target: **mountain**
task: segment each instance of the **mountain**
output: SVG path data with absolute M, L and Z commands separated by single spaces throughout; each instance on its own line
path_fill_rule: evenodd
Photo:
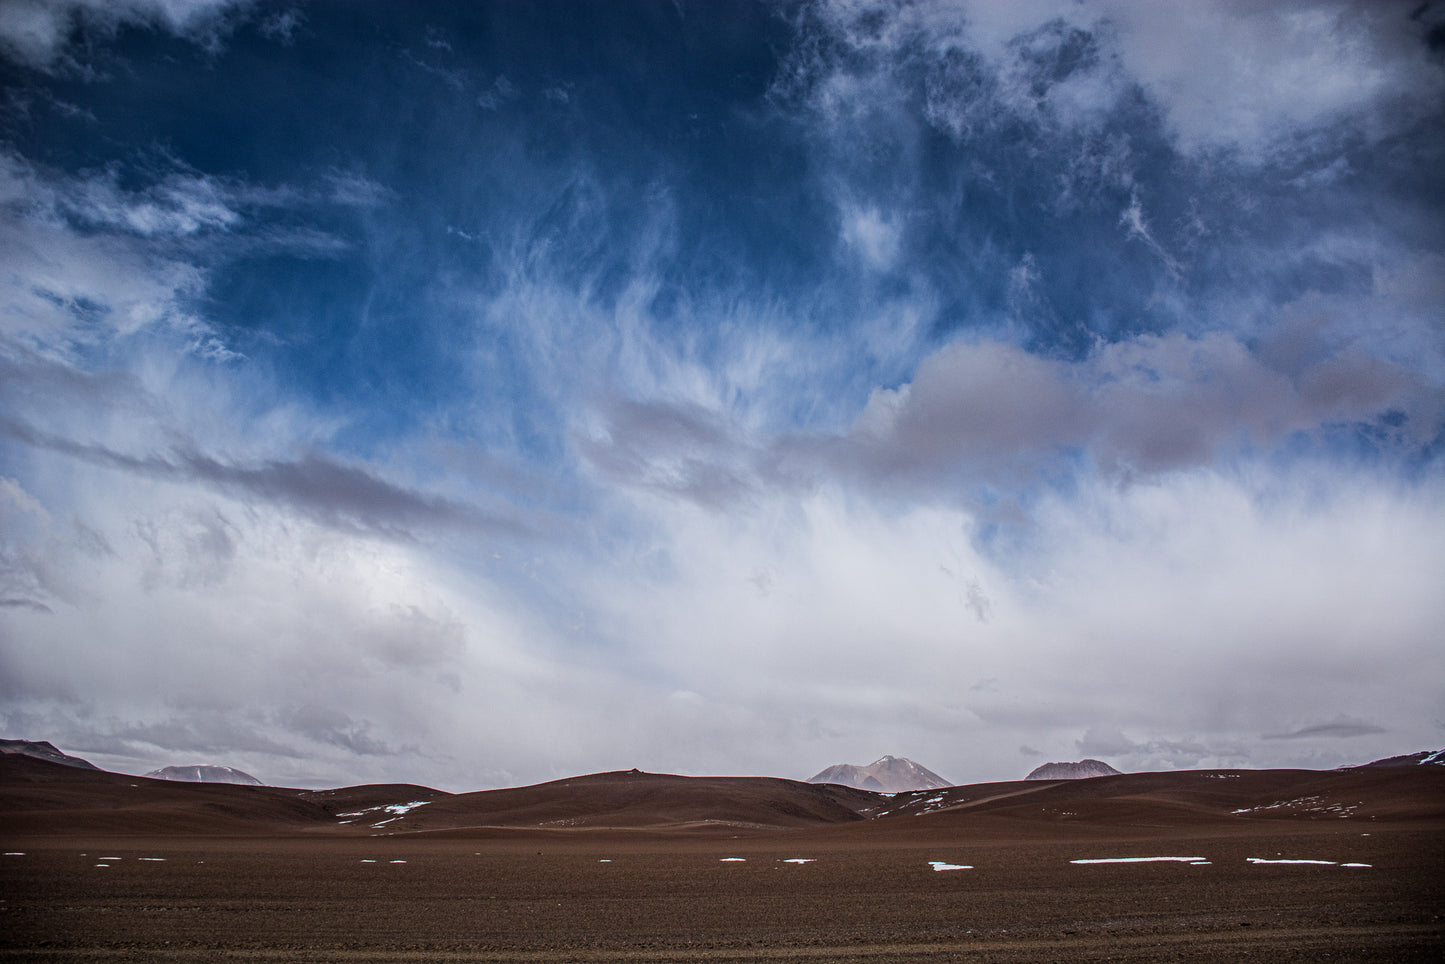
M 1445 766 L 1445 749 L 1435 751 L 1420 751 L 1412 754 L 1396 756 L 1373 761 L 1362 765 L 1364 767 L 1383 767 L 1425 765 Z
M 190 766 L 169 766 L 146 773 L 146 778 L 198 783 L 216 783 L 261 786 L 261 781 L 242 771 L 229 767 L 213 765 L 192 765 Z
M 1094 759 L 1085 759 L 1078 762 L 1051 762 L 1038 767 L 1026 776 L 1024 780 L 1065 780 L 1084 779 L 1102 776 L 1120 775 L 1120 771 L 1105 763 Z
M 0 740 L 0 754 L 17 754 L 47 760 L 68 766 L 94 770 L 101 769 L 86 760 L 66 754 L 47 741 L 6 740 Z
M 828 767 L 806 782 L 816 784 L 835 784 L 884 793 L 892 793 L 941 788 L 952 786 L 951 782 L 911 760 L 886 755 L 865 767 L 849 764 L 838 764 Z

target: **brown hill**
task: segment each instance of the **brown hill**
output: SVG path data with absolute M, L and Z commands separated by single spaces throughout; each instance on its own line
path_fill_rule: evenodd
M 375 785 L 322 791 L 162 781 L 80 768 L 13 754 L 0 757 L 0 806 L 7 835 L 104 834 L 133 835 L 292 835 L 357 836 L 433 834 L 578 835 L 610 830 L 714 838 L 800 832 L 859 843 L 1001 838 L 1043 839 L 1093 834 L 1123 837 L 1204 832 L 1250 833 L 1288 824 L 1327 827 L 1382 821 L 1445 821 L 1445 767 L 1367 767 L 1341 771 L 1249 770 L 1137 773 L 1087 780 L 1008 782 L 915 791 L 889 797 L 850 788 L 763 777 L 689 777 L 631 771 L 587 775 L 526 787 L 453 794 L 413 785 Z
M 673 776 L 632 771 L 587 775 L 533 786 L 454 795 L 416 785 L 376 785 L 320 791 L 241 785 L 180 783 L 97 771 L 82 771 L 37 759 L 16 756 L 0 759 L 0 806 L 12 833 L 341 833 L 388 834 L 492 828 L 547 830 L 570 828 L 623 828 L 677 831 L 760 831 L 864 820 L 861 811 L 879 800 L 874 794 L 833 786 L 817 786 L 775 778 Z
M 17 754 L 46 760 L 84 769 L 95 770 L 101 769 L 88 761 L 65 753 L 47 741 L 36 741 L 0 739 L 0 754 Z
M 966 786 L 896 795 L 870 811 L 869 834 L 884 838 L 924 839 L 941 834 L 977 839 L 982 837 L 1040 839 L 1085 835 L 1152 836 L 1211 832 L 1250 833 L 1289 823 L 1308 823 L 1322 827 L 1379 821 L 1410 820 L 1445 821 L 1445 769 L 1432 767 L 1341 770 L 1337 771 L 1278 770 L 1179 771 L 1126 774 L 1087 780 L 1027 781 Z
M 13 834 L 208 834 L 300 831 L 332 822 L 325 809 L 303 798 L 300 791 L 279 788 L 175 782 L 79 768 L 25 756 L 9 755 L 0 757 L 0 812 L 4 812 L 7 831 Z
M 854 822 L 865 819 L 861 812 L 879 801 L 875 794 L 843 787 L 815 785 L 771 777 L 693 777 L 646 773 L 634 770 L 579 776 L 529 787 L 484 791 L 458 795 L 406 814 L 398 829 L 450 829 L 464 827 L 553 828 L 640 828 L 709 831 L 757 831 Z

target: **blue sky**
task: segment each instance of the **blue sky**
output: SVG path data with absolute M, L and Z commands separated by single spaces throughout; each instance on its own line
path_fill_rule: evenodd
M 906 755 L 958 782 L 1018 778 L 1042 761 L 1098 756 L 1123 769 L 1334 765 L 1445 744 L 1445 475 L 1445 116 L 1445 5 L 1347 2 L 275 3 L 240 0 L 13 0 L 0 20 L 0 727 L 124 771 L 214 761 L 297 786 L 399 779 L 464 790 L 615 768 L 806 777 L 830 764 Z

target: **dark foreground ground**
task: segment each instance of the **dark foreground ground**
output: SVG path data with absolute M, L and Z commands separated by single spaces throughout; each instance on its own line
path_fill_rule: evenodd
M 1089 961 L 1093 960 L 1440 961 L 1445 944 L 1444 856 L 1438 832 L 1330 830 L 1319 832 L 1118 842 L 939 841 L 932 846 L 872 848 L 823 839 L 714 841 L 645 839 L 525 840 L 99 839 L 19 842 L 24 856 L 3 856 L 0 953 L 2 960 L 549 961 Z M 1209 866 L 1174 863 L 1074 865 L 1073 858 L 1130 856 L 1205 856 Z M 1249 857 L 1336 860 L 1336 865 L 1247 863 Z M 974 869 L 933 871 L 930 860 L 971 865 Z
M 763 961 L 896 962 L 939 961 L 1442 961 L 1445 946 L 1445 774 L 1392 776 L 1283 773 L 1136 775 L 1063 785 L 1001 784 L 907 797 L 857 799 L 791 784 L 709 783 L 627 774 L 534 790 L 443 797 L 396 820 L 375 810 L 376 824 L 357 824 L 350 808 L 415 799 L 415 788 L 359 788 L 324 797 L 329 810 L 291 809 L 295 791 L 157 788 L 128 777 L 97 785 L 26 771 L 0 788 L 0 961 Z M 1208 862 L 1072 864 L 1071 860 L 1128 857 L 1200 857 Z M 726 790 L 728 819 L 691 819 Z M 881 816 L 828 809 L 840 800 L 880 805 Z M 605 807 L 628 827 L 587 825 L 588 816 Z M 786 811 L 798 824 L 762 826 L 761 817 Z M 972 868 L 934 871 L 933 860 Z M 1249 858 L 1333 863 L 1253 863 Z M 157 822 L 188 828 L 160 833 Z

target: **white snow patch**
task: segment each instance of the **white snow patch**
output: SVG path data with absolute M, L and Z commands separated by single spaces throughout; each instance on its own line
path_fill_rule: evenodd
M 113 865 L 107 864 L 102 863 L 100 864 L 95 864 L 96 868 L 100 868 L 107 869 Z
M 368 863 L 376 863 L 376 859 L 368 859 L 364 858 L 359 862 Z
M 388 862 L 394 864 L 404 864 L 408 861 L 401 859 L 395 859 Z
M 720 858 L 720 862 L 745 862 L 746 858 L 730 857 L 725 858 Z
M 164 862 L 166 858 L 142 857 L 137 859 L 141 861 L 152 862 Z
M 1193 864 L 1208 864 L 1207 858 L 1201 857 L 1166 856 L 1149 856 L 1143 857 L 1088 858 L 1071 860 L 1070 864 L 1105 864 L 1128 863 L 1174 862 Z
M 388 812 L 399 815 L 407 813 L 419 807 L 427 805 L 432 801 L 413 801 L 408 803 L 402 804 L 389 805 L 384 808 Z
M 930 865 L 935 872 L 969 869 L 975 869 L 970 865 L 963 865 L 955 864 L 944 861 L 929 861 Z
M 608 863 L 612 862 L 611 859 L 603 858 L 597 862 Z
M 1251 857 L 1247 859 L 1249 863 L 1269 865 L 1279 864 L 1286 865 L 1315 865 L 1332 866 L 1337 865 L 1335 861 L 1315 859 L 1275 859 Z
M 23 856 L 26 854 L 23 852 L 5 852 L 3 856 Z
M 1338 865 L 1344 868 L 1371 868 L 1372 865 L 1364 863 L 1350 862 Z
M 380 805 L 353 812 L 339 813 L 335 816 L 339 818 L 355 818 L 382 811 L 393 815 L 386 822 L 406 814 L 419 807 L 427 805 L 433 801 L 412 801 L 412 802 L 388 805 Z
M 782 862 L 794 864 L 805 864 L 811 862 L 815 862 L 816 858 L 791 858 L 785 859 Z

